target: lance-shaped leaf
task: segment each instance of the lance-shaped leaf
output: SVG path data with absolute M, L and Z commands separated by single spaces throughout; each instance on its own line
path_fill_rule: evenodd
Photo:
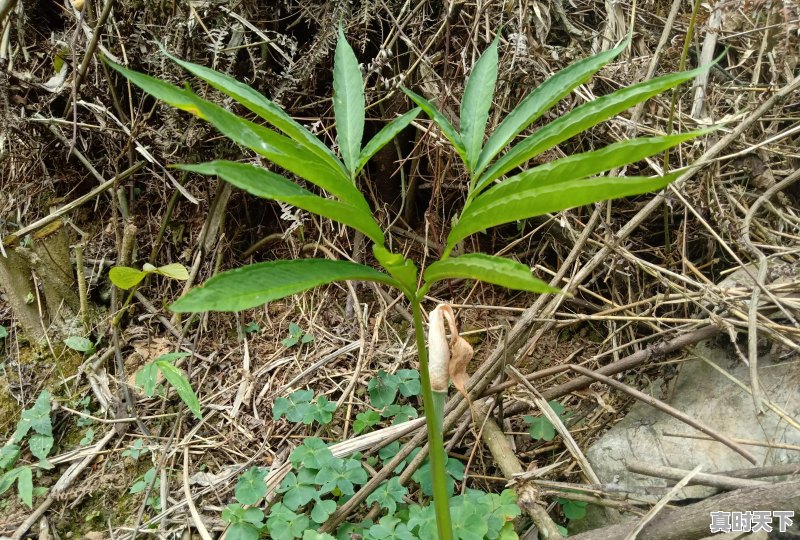
M 366 200 L 340 168 L 330 166 L 318 156 L 299 143 L 265 127 L 243 119 L 220 107 L 197 96 L 187 89 L 181 89 L 160 80 L 113 63 L 107 63 L 149 94 L 173 106 L 191 113 L 211 123 L 222 133 L 236 143 L 249 148 L 281 167 L 306 179 L 332 194 L 356 206 L 368 209 Z
M 434 121 L 440 129 L 445 137 L 453 146 L 464 163 L 468 162 L 466 150 L 461 137 L 449 120 L 429 101 L 423 97 L 408 89 L 402 88 L 405 94 L 428 115 L 429 118 Z
M 710 68 L 705 66 L 691 71 L 668 75 L 618 90 L 611 94 L 601 97 L 577 107 L 565 115 L 555 120 L 522 141 L 494 163 L 481 177 L 475 188 L 480 190 L 510 170 L 526 162 L 533 157 L 574 136 L 610 118 L 632 106 L 690 79 Z
M 243 119 L 210 102 L 195 97 L 197 107 L 203 116 L 221 132 L 233 141 L 251 149 L 283 168 L 300 176 L 345 201 L 369 211 L 366 201 L 350 179 L 339 171 L 328 166 L 306 148 L 288 138 L 260 125 Z
M 480 197 L 466 210 L 448 236 L 448 247 L 452 247 L 458 242 L 473 233 L 498 225 L 596 202 L 634 195 L 660 189 L 679 177 L 685 171 L 678 171 L 662 177 L 605 177 L 560 181 L 556 179 L 543 181 L 533 185 L 518 183 L 518 189 L 501 198 L 492 197 L 492 190 Z
M 283 109 L 251 87 L 225 74 L 206 67 L 183 60 L 167 52 L 165 48 L 159 44 L 163 53 L 173 61 L 214 88 L 232 98 L 245 107 L 285 134 L 311 151 L 333 168 L 340 168 L 344 173 L 344 168 L 341 163 L 325 144 L 303 126 L 290 117 Z
M 199 401 L 195 393 L 187 376 L 168 359 L 163 358 L 159 358 L 154 361 L 166 380 L 175 388 L 179 396 L 196 418 L 202 419 L 202 414 Z
M 346 167 L 352 177 L 355 173 L 361 153 L 361 148 L 365 118 L 365 102 L 362 77 L 357 58 L 347 41 L 340 26 L 338 33 L 338 39 L 335 51 L 333 83 L 334 89 L 333 101 L 339 147 Z
M 488 49 L 484 52 L 473 67 L 467 81 L 460 109 L 461 136 L 466 152 L 468 169 L 473 172 L 478 164 L 495 87 L 498 68 L 498 42 L 496 38 Z
M 469 279 L 482 281 L 512 289 L 538 293 L 558 293 L 559 289 L 552 287 L 545 282 L 532 276 L 530 268 L 522 264 L 512 260 L 500 257 L 477 253 L 436 261 L 426 269 L 423 275 L 428 284 L 447 279 Z
M 590 77 L 618 55 L 627 47 L 629 40 L 625 40 L 617 47 L 577 62 L 558 72 L 531 91 L 503 120 L 495 129 L 481 152 L 476 169 L 475 174 L 480 174 L 497 154 L 511 142 L 513 138 L 519 134 L 544 113 L 578 86 L 586 82 Z
M 393 139 L 415 119 L 421 110 L 420 108 L 415 108 L 394 119 L 384 126 L 367 144 L 361 152 L 355 172 L 358 173 L 376 153 Z
M 528 170 L 503 181 L 480 197 L 483 205 L 509 197 L 512 197 L 526 186 L 534 186 L 546 182 L 553 183 L 585 178 L 619 167 L 636 162 L 698 136 L 709 133 L 712 129 L 693 132 L 648 138 L 640 138 L 621 141 L 597 150 L 576 154 L 547 163 Z
M 216 175 L 228 182 L 252 194 L 263 198 L 280 201 L 347 225 L 363 233 L 375 243 L 382 245 L 384 241 L 383 233 L 369 212 L 346 203 L 318 196 L 282 176 L 257 166 L 229 161 L 219 160 L 205 163 L 181 165 L 176 168 L 206 175 Z
M 182 313 L 212 311 L 238 311 L 262 305 L 268 302 L 305 291 L 314 287 L 336 281 L 356 280 L 380 282 L 398 288 L 398 283 L 391 277 L 367 266 L 347 261 L 320 259 L 300 259 L 296 260 L 280 260 L 254 264 L 222 273 L 212 278 L 202 286 L 193 289 L 169 307 L 172 311 Z

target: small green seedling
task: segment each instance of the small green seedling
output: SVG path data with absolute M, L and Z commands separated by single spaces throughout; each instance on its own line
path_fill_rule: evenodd
M 152 397 L 158 388 L 158 373 L 160 372 L 163 376 L 175 389 L 179 396 L 196 418 L 202 419 L 201 405 L 185 373 L 174 365 L 175 360 L 189 355 L 189 353 L 179 352 L 161 355 L 152 362 L 141 368 L 136 376 L 136 384 L 141 387 L 148 397 Z
M 315 337 L 311 334 L 304 333 L 301 327 L 294 322 L 290 322 L 289 327 L 289 336 L 281 341 L 281 343 L 284 347 L 291 348 L 298 344 L 306 344 L 312 342 Z
M 144 447 L 144 443 L 143 439 L 139 438 L 134 441 L 132 445 L 121 453 L 121 457 L 128 457 L 134 460 L 138 460 L 142 456 L 150 450 L 148 448 Z
M 538 440 L 550 441 L 554 439 L 556 432 L 552 423 L 545 416 L 529 416 L 527 415 L 522 418 L 528 425 L 529 429 L 529 433 L 533 439 Z M 571 414 L 565 411 L 565 407 L 560 403 L 554 400 L 548 401 L 549 405 L 560 419 L 565 420 Z
M 148 263 L 145 263 L 142 270 L 124 266 L 115 266 L 109 270 L 109 278 L 114 285 L 121 289 L 126 290 L 130 289 L 136 286 L 146 277 L 151 274 L 158 274 L 173 279 L 181 281 L 186 281 L 189 277 L 188 270 L 182 265 L 178 263 L 174 263 L 159 267 L 156 267 Z
M 157 476 L 157 471 L 155 467 L 152 467 L 145 472 L 143 476 L 138 477 L 128 492 L 131 494 L 137 494 L 147 491 L 148 487 L 151 486 L 146 505 L 156 510 L 162 510 L 162 502 L 159 494 L 160 480 Z
M 245 335 L 246 334 L 256 333 L 259 332 L 261 328 L 260 325 L 254 322 L 250 322 L 244 328 Z

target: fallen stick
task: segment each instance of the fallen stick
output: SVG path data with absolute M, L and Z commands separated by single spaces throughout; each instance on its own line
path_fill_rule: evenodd
M 689 483 L 693 485 L 701 485 L 713 487 L 726 490 L 738 489 L 763 485 L 771 485 L 771 482 L 747 479 L 728 477 L 718 474 L 696 473 Z M 626 468 L 631 472 L 648 476 L 673 480 L 680 480 L 684 478 L 689 471 L 683 469 L 648 463 L 632 460 L 626 461 Z

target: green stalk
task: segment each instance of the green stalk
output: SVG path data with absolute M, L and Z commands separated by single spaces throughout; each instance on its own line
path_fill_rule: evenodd
M 428 372 L 428 356 L 419 298 L 411 298 L 412 313 L 414 322 L 420 367 L 420 376 L 422 388 L 423 404 L 428 435 L 433 489 L 433 499 L 439 540 L 452 540 L 452 527 L 449 506 L 449 498 L 446 485 L 446 459 L 443 442 L 442 421 L 437 418 L 437 410 Z

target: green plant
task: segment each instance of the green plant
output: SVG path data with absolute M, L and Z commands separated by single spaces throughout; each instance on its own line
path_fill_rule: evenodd
M 286 397 L 277 398 L 274 403 L 272 408 L 273 416 L 276 421 L 285 416 L 288 421 L 296 423 L 301 421 L 303 424 L 310 425 L 315 421 L 323 425 L 331 422 L 336 406 L 334 402 L 329 402 L 325 396 L 318 396 L 315 401 L 313 390 L 298 390 Z
M 540 440 L 551 441 L 555 436 L 555 429 L 552 423 L 545 416 L 529 416 L 527 415 L 522 418 L 528 425 L 529 433 L 533 439 Z M 567 418 L 570 414 L 565 412 L 565 407 L 554 399 L 548 402 L 550 407 L 556 414 L 559 418 L 563 420 Z
M 285 347 L 290 348 L 298 344 L 306 344 L 312 342 L 315 337 L 311 334 L 304 333 L 301 327 L 294 322 L 290 322 L 289 327 L 289 336 L 281 341 L 281 344 Z
M 5 471 L 0 477 L 0 496 L 16 483 L 18 496 L 28 507 L 32 507 L 33 497 L 44 490 L 33 487 L 33 470 L 31 466 L 26 465 L 14 467 L 18 460 L 22 451 L 22 443 L 27 438 L 28 448 L 32 455 L 39 459 L 38 468 L 49 469 L 53 466 L 47 461 L 47 457 L 52 449 L 54 444 L 50 414 L 50 393 L 44 389 L 39 395 L 31 408 L 23 410 L 15 430 L 10 439 L 4 446 L 0 447 L 0 471 Z
M 179 396 L 196 418 L 203 419 L 199 401 L 186 375 L 174 365 L 174 361 L 190 355 L 179 351 L 178 353 L 168 353 L 160 356 L 150 363 L 141 368 L 136 375 L 136 384 L 140 386 L 148 397 L 152 397 L 158 389 L 158 373 L 160 372 L 163 376 L 175 389 Z
M 177 280 L 184 281 L 189 278 L 188 271 L 184 266 L 179 263 L 174 263 L 158 267 L 145 263 L 142 270 L 124 266 L 118 266 L 112 267 L 109 271 L 109 278 L 113 284 L 121 289 L 126 290 L 130 289 L 136 286 L 146 277 L 151 274 L 157 274 Z
M 334 58 L 334 116 L 341 160 L 318 138 L 258 92 L 228 76 L 165 54 L 191 73 L 249 110 L 276 130 L 241 117 L 184 89 L 109 62 L 112 68 L 155 97 L 210 122 L 227 137 L 327 193 L 322 197 L 277 173 L 255 165 L 221 160 L 175 167 L 184 171 L 216 176 L 259 197 L 281 201 L 351 227 L 373 242 L 373 255 L 384 271 L 347 261 L 319 259 L 282 260 L 258 263 L 218 274 L 203 285 L 188 292 L 170 307 L 174 312 L 241 311 L 324 284 L 347 280 L 373 281 L 400 289 L 410 304 L 415 329 L 424 409 L 427 420 L 436 529 L 439 539 L 450 540 L 456 532 L 451 524 L 445 455 L 442 437 L 442 405 L 447 388 L 447 374 L 433 374 L 444 383 L 432 389 L 422 315 L 422 299 L 434 283 L 453 278 L 477 280 L 532 293 L 554 293 L 559 291 L 533 276 L 529 267 L 509 259 L 478 253 L 452 256 L 457 245 L 471 235 L 488 228 L 599 201 L 639 194 L 663 188 L 681 174 L 675 171 L 655 178 L 598 176 L 611 169 L 634 163 L 706 132 L 702 132 L 626 140 L 601 149 L 565 157 L 503 178 L 541 153 L 647 99 L 692 78 L 705 68 L 663 76 L 621 89 L 574 108 L 497 156 L 550 108 L 622 52 L 628 43 L 573 64 L 536 87 L 493 131 L 484 145 L 484 138 L 498 71 L 498 40 L 494 41 L 472 68 L 461 103 L 459 132 L 430 102 L 410 90 L 403 90 L 419 107 L 391 121 L 362 147 L 365 111 L 363 81 L 356 57 L 340 30 Z M 358 175 L 369 159 L 412 121 L 422 110 L 431 117 L 465 164 L 470 179 L 465 204 L 450 230 L 441 258 L 427 266 L 421 276 L 415 262 L 387 249 L 385 236 L 357 185 Z M 280 524 L 290 510 L 283 506 L 271 519 Z
M 64 340 L 64 344 L 69 348 L 73 350 L 87 354 L 94 354 L 95 350 L 95 344 L 89 339 L 84 337 L 78 336 L 71 336 Z
M 570 500 L 559 497 L 557 500 L 561 506 L 565 517 L 571 520 L 579 520 L 586 516 L 586 508 L 588 504 L 587 502 Z
M 162 502 L 159 495 L 160 479 L 157 475 L 157 468 L 151 467 L 141 476 L 136 479 L 129 491 L 130 494 L 135 494 L 148 492 L 148 496 L 146 501 L 146 505 L 156 510 L 162 510 Z

